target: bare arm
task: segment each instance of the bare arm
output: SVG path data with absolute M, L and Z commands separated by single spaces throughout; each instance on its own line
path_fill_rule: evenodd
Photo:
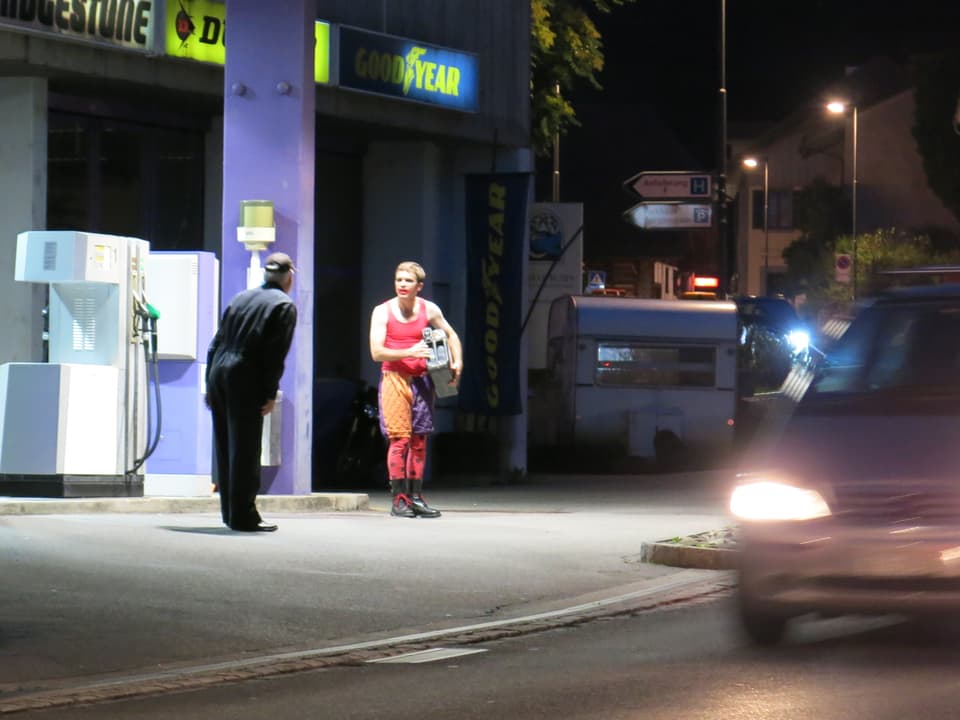
M 445 318 L 439 307 L 434 303 L 427 301 L 428 320 L 431 326 L 443 330 L 447 336 L 447 344 L 451 359 L 450 366 L 454 379 L 454 383 L 458 382 L 462 372 L 463 362 L 462 345 L 458 335 L 453 328 Z
M 425 358 L 430 356 L 430 349 L 422 340 L 406 349 L 390 349 L 385 347 L 386 333 L 389 308 L 389 302 L 375 306 L 371 316 L 370 329 L 370 350 L 372 359 L 376 362 L 395 361 L 410 357 L 418 357 Z

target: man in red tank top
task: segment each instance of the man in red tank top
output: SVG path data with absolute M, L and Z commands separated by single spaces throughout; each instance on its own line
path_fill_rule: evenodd
M 452 383 L 458 383 L 462 370 L 462 348 L 459 338 L 436 304 L 419 297 L 426 274 L 420 265 L 410 260 L 397 265 L 394 280 L 396 297 L 378 305 L 372 312 L 370 327 L 370 349 L 373 360 L 381 363 L 381 378 L 378 392 L 381 430 L 388 439 L 387 465 L 393 502 L 391 514 L 400 517 L 440 517 L 440 511 L 427 505 L 422 495 L 423 473 L 426 457 L 426 437 L 434 431 L 433 420 L 435 390 L 425 362 L 431 352 L 421 335 L 426 326 L 442 329 L 447 334 L 447 345 L 451 360 Z

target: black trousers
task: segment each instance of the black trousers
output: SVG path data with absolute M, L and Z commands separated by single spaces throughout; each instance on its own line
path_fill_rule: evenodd
M 212 413 L 218 484 L 223 522 L 230 527 L 248 527 L 260 522 L 261 518 L 256 508 L 256 497 L 260 490 L 261 476 L 260 454 L 263 418 L 260 412 L 262 401 L 246 390 L 252 385 L 242 369 L 216 368 L 211 371 L 207 392 Z

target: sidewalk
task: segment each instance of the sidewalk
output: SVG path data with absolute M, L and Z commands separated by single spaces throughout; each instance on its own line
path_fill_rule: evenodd
M 487 475 L 447 476 L 429 483 L 431 503 L 440 503 L 448 512 L 566 512 L 574 510 L 579 503 L 570 499 L 588 492 L 594 507 L 615 507 L 629 496 L 632 485 L 641 484 L 662 492 L 669 489 L 672 482 L 656 475 L 624 476 L 608 475 L 594 476 L 536 474 L 514 484 L 504 484 Z M 209 497 L 25 498 L 0 496 L 0 515 L 135 514 L 219 513 L 219 499 L 215 494 Z M 703 542 L 697 537 L 683 537 L 665 527 L 663 539 L 644 543 L 641 551 L 644 562 L 683 568 L 732 569 L 736 564 L 736 553 L 730 542 L 720 543 Z M 371 490 L 367 492 L 316 492 L 309 495 L 260 495 L 257 501 L 259 509 L 267 515 L 328 512 L 389 511 L 390 503 L 388 492 Z M 725 525 L 701 530 L 698 535 L 732 535 L 731 526 Z
M 219 497 L 180 497 L 56 498 L 18 498 L 0 495 L 0 515 L 40 515 L 106 513 L 129 513 L 172 514 L 220 512 Z M 304 513 L 365 510 L 369 508 L 369 496 L 365 493 L 314 493 L 302 496 L 282 495 L 262 495 L 257 498 L 258 509 L 270 513 Z
M 621 476 L 565 476 L 538 474 L 514 484 L 501 484 L 492 476 L 448 476 L 432 483 L 431 502 L 438 500 L 448 512 L 570 512 L 564 503 L 573 494 L 589 492 L 594 506 L 616 506 L 630 490 L 630 485 L 640 483 L 663 487 L 661 476 L 632 476 L 630 481 Z M 209 497 L 68 498 L 19 498 L 0 496 L 0 515 L 58 515 L 112 513 L 123 514 L 179 514 L 219 512 L 219 498 L 213 495 Z M 732 569 L 736 566 L 736 550 L 729 537 L 733 535 L 732 525 L 701 529 L 699 536 L 726 535 L 727 539 L 722 543 L 704 541 L 702 537 L 681 537 L 677 532 L 667 532 L 662 539 L 643 543 L 641 554 L 644 562 L 683 568 Z M 309 495 L 262 495 L 257 498 L 258 508 L 265 514 L 284 514 L 389 510 L 390 500 L 386 491 L 354 492 L 334 492 L 314 492 Z

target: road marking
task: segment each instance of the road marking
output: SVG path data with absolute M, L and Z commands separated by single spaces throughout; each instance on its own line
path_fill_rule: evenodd
M 437 648 L 433 649 L 413 652 L 391 657 L 375 659 L 366 661 L 371 664 L 375 663 L 388 664 L 415 664 L 433 662 L 468 655 L 487 652 L 487 649 L 447 648 Z
M 497 631 L 506 631 L 510 634 L 541 631 L 567 623 L 600 616 L 607 607 L 614 613 L 625 611 L 615 605 L 651 598 L 655 601 L 645 609 L 651 609 L 680 600 L 692 600 L 715 597 L 730 590 L 731 582 L 725 579 L 729 574 L 720 571 L 682 570 L 667 581 L 657 577 L 652 585 L 639 590 L 561 609 L 524 616 L 329 647 L 263 655 L 239 660 L 205 664 L 84 682 L 74 687 L 51 689 L 0 699 L 0 715 L 38 709 L 48 710 L 77 705 L 137 698 L 187 690 L 200 690 L 223 684 L 272 677 L 371 660 L 369 653 L 384 653 L 390 649 L 434 641 L 440 638 L 469 637 L 475 642 L 497 638 Z M 688 594 L 679 598 L 670 596 L 671 591 L 685 590 Z M 641 608 L 626 607 L 626 611 L 645 611 Z

